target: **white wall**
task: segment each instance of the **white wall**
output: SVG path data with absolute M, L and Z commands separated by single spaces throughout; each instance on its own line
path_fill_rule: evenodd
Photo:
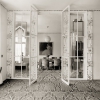
M 6 78 L 6 63 L 7 57 L 6 53 L 7 55 L 6 50 L 6 48 L 7 44 L 6 46 L 7 42 L 6 39 L 7 41 L 7 35 L 6 37 L 7 31 L 7 10 L 1 5 L 0 4 L 1 16 L 0 14 L 1 23 L 0 21 L 1 27 L 1 32 L 0 30 L 1 38 L 0 40 L 1 44 L 1 49 L 0 47 L 1 51 L 1 55 L 0 54 L 1 59 L 2 72 L 3 80 L 7 79 Z M 3 56 L 2 58 L 1 56 L 2 54 Z
M 38 33 L 61 33 L 61 12 L 59 11 L 52 12 L 54 11 L 51 12 L 49 11 L 50 12 L 46 11 L 42 12 L 42 10 L 38 16 Z M 48 29 L 47 27 L 48 25 Z
M 100 79 L 100 11 L 94 11 L 93 16 L 93 79 Z
M 40 14 L 38 16 L 38 61 L 41 57 L 42 58 L 44 57 L 41 55 L 39 55 L 39 42 L 46 42 L 44 41 L 45 37 L 46 36 L 50 36 L 51 37 L 51 41 L 49 42 L 53 42 L 53 55 L 49 56 L 52 57 L 60 57 L 61 55 L 61 12 L 57 11 L 53 12 L 54 11 L 50 12 L 46 11 L 44 12 L 40 12 Z

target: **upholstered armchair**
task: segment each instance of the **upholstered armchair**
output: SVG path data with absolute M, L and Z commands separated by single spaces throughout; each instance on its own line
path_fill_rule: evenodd
M 61 64 L 61 60 L 56 58 L 54 60 L 54 69 L 58 67 L 60 70 Z
M 42 69 L 49 69 L 49 60 L 45 58 L 43 58 L 42 61 Z

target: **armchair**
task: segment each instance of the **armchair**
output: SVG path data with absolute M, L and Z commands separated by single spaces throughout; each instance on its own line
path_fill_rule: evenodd
M 49 69 L 49 60 L 44 58 L 42 60 L 42 69 Z

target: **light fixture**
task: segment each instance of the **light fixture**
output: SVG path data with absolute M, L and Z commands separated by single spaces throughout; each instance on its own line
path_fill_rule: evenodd
M 45 38 L 45 42 L 50 42 L 51 41 L 51 37 L 50 36 L 46 36 Z

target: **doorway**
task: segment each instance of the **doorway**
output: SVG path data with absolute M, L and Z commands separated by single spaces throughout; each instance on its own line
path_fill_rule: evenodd
M 14 29 L 13 42 L 14 40 L 13 45 L 13 67 L 14 65 L 12 72 L 12 78 L 15 79 L 28 79 L 29 81 L 29 85 L 30 85 L 37 80 L 37 10 L 33 7 L 31 5 L 31 10 L 29 11 L 15 11 L 13 12 L 14 18 Z
M 37 77 L 37 35 L 36 33 L 35 35 L 34 33 L 34 28 L 37 34 L 37 32 L 37 26 L 34 25 L 37 25 L 37 14 L 36 15 L 36 17 L 32 17 L 35 15 L 34 13 L 34 9 L 33 12 L 33 16 L 31 13 L 31 24 L 30 22 L 31 26 L 30 24 L 31 30 L 31 35 L 30 37 L 26 36 L 22 36 L 22 37 L 19 35 L 15 36 L 18 37 L 15 39 L 19 42 L 15 44 L 18 45 L 15 47 L 17 48 L 17 46 L 21 46 L 20 47 L 21 49 L 24 43 L 24 47 L 25 47 L 25 44 L 27 40 L 24 39 L 26 38 L 30 39 L 30 45 L 31 49 L 28 50 L 31 51 L 29 55 L 30 60 L 29 60 L 31 67 L 29 70 L 29 74 L 30 74 L 28 78 L 29 79 L 32 81 L 36 81 Z M 71 53 L 68 53 L 63 55 L 65 55 L 63 58 L 62 63 L 63 64 L 67 65 L 67 67 L 65 65 L 65 71 L 64 69 L 65 73 L 64 71 L 65 75 L 64 74 L 63 78 L 67 78 L 68 80 L 72 78 L 68 77 L 70 76 L 70 69 L 71 67 L 73 71 L 73 69 L 75 70 L 71 65 L 72 62 L 70 61 L 73 61 L 73 59 L 71 60 L 69 59 L 73 56 L 71 55 L 70 56 L 66 54 L 70 54 Z M 22 78 L 23 70 L 24 69 L 22 61 L 23 61 L 23 56 L 24 54 L 24 58 L 28 58 L 29 57 L 25 57 L 25 50 L 20 49 L 20 53 L 19 53 L 20 55 L 18 56 L 19 58 L 17 59 L 17 54 L 15 57 L 14 55 L 14 60 L 16 57 L 16 61 L 20 63 L 21 63 L 20 66 L 20 68 L 16 67 L 18 68 L 14 67 L 13 75 L 14 77 L 14 73 L 15 69 L 20 69 L 19 73 L 20 73 L 21 78 Z M 86 57 L 87 53 L 85 56 L 78 56 L 78 49 L 77 50 L 73 45 L 76 43 L 74 41 L 74 44 L 73 43 L 72 48 L 76 49 L 77 52 L 77 53 L 73 53 L 75 52 L 73 49 L 72 54 L 76 54 L 77 56 L 74 55 L 73 57 L 75 58 L 74 60 L 74 63 L 76 60 L 76 67 L 77 65 L 76 69 L 80 69 L 78 68 L 79 66 L 78 67 L 79 64 L 78 63 L 79 59 L 76 59 L 77 58 L 86 58 L 84 61 L 80 60 L 81 61 L 79 62 L 84 62 L 85 60 L 86 64 L 85 62 L 86 66 L 87 66 L 87 57 Z M 66 43 L 66 45 L 68 48 L 71 43 L 71 38 L 72 38 L 70 34 L 69 34 L 67 38 L 65 33 L 65 37 L 62 33 L 62 37 L 66 38 L 64 39 L 63 40 L 63 44 Z M 78 76 L 78 75 L 79 73 L 82 74 L 83 72 L 83 76 L 85 75 L 85 76 L 87 79 L 87 69 L 86 67 L 84 70 L 82 68 L 81 72 L 78 71 L 80 70 L 75 71 L 77 72 L 77 74 L 76 76 Z M 77 34 L 77 38 L 74 38 L 75 39 L 79 38 L 77 39 L 80 39 L 82 43 L 83 41 L 85 37 L 85 36 L 79 36 Z M 10 45 L 9 47 L 11 48 L 10 51 L 11 52 L 8 52 L 10 56 L 8 59 L 13 59 L 11 55 L 12 54 L 10 53 L 15 53 L 14 49 L 13 52 L 11 51 L 12 49 Z M 12 70 L 11 66 L 8 67 L 11 68 L 7 73 L 12 77 L 11 74 L 12 76 Z M 71 17 L 66 17 L 66 15 L 67 13 L 70 14 L 70 12 L 69 11 L 71 10 L 67 10 L 68 11 L 66 14 L 65 12 L 65 15 L 63 19 L 65 20 L 67 19 L 65 18 L 69 18 Z M 10 16 L 12 13 L 13 12 L 8 12 L 11 19 L 9 20 L 13 20 L 13 17 Z M 19 27 L 20 31 L 23 31 L 23 34 L 25 30 L 23 29 L 23 25 L 21 29 L 21 27 Z M 12 43 L 11 40 L 13 38 L 9 38 L 9 43 Z M 23 43 L 20 44 L 19 44 L 21 39 L 21 42 L 23 37 Z M 68 25 L 71 23 L 69 21 L 71 20 L 69 20 L 65 21 L 66 24 L 67 22 L 68 21 L 69 24 Z M 63 49 L 64 53 L 66 53 L 65 50 L 66 52 L 66 48 Z M 62 31 L 66 32 L 66 28 L 67 28 L 69 27 L 65 27 L 65 30 Z M 12 25 L 13 27 L 13 24 L 9 24 L 11 25 L 7 25 L 11 27 Z M 88 60 L 89 63 L 92 61 L 89 61 L 90 60 L 92 59 L 88 59 Z M 77 49 L 78 47 L 78 45 L 79 45 L 77 41 Z M 89 57 L 91 53 L 87 52 L 89 53 Z M 11 64 L 12 64 L 12 62 L 8 62 Z M 63 10 L 66 12 L 66 10 L 67 9 Z M 86 74 L 84 74 L 84 72 L 86 72 Z M 12 32 L 12 29 L 8 29 L 11 30 Z M 86 23 L 85 23 L 86 25 L 88 24 Z M 79 24 L 75 25 L 78 26 L 78 25 Z M 66 72 L 66 67 L 67 69 L 67 70 Z M 34 43 L 33 45 L 31 44 Z M 62 44 L 62 46 L 61 49 L 63 46 Z M 67 60 L 65 59 L 68 58 Z M 90 25 L 89 27 L 91 27 Z M 12 34 L 11 32 L 10 34 Z M 87 36 L 86 34 L 86 38 Z M 19 41 L 18 39 L 19 37 Z M 15 43 L 15 41 L 13 42 Z M 84 71 L 82 72 L 82 71 L 82 70 Z M 78 79 L 79 77 L 77 77 Z M 31 12 L 32 14 L 32 11 Z M 87 17 L 86 18 L 87 20 Z M 80 18 L 79 19 L 80 21 Z M 77 28 L 78 30 L 78 27 Z M 87 30 L 86 31 L 87 33 Z M 66 42 L 67 41 L 69 42 Z M 64 46 L 65 48 L 65 45 Z M 87 46 L 86 47 L 87 49 Z M 35 55 L 32 55 L 33 54 Z M 20 59 L 22 60 L 19 60 Z M 33 67 L 34 66 L 36 67 Z M 68 74 L 67 72 L 68 71 Z M 33 76 L 30 76 L 31 75 Z
M 23 78 L 27 79 L 26 78 L 28 79 L 29 77 L 29 58 L 30 60 L 29 52 L 30 36 L 30 13 L 22 12 L 16 12 L 14 13 L 15 17 L 15 26 L 14 24 L 15 28 L 14 41 L 14 63 L 15 61 L 14 66 L 14 74 L 13 72 L 14 78 Z

